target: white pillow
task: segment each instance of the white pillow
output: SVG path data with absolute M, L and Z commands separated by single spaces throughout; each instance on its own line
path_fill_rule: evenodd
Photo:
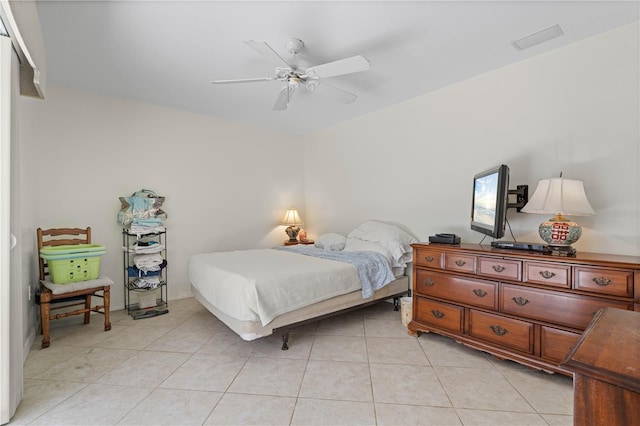
M 362 224 L 352 231 L 348 236 L 350 238 L 355 238 L 366 241 L 375 242 L 387 248 L 391 254 L 394 261 L 391 266 L 397 266 L 406 267 L 407 262 L 411 260 L 412 247 L 409 245 L 419 241 L 403 230 L 393 225 L 375 221 L 367 221 Z
M 330 251 L 342 251 L 345 247 L 346 241 L 346 237 L 340 234 L 334 233 L 328 233 L 322 235 L 315 240 L 315 246 L 322 249 Z
M 373 242 L 366 241 L 354 238 L 347 238 L 345 248 L 344 246 L 344 251 L 370 251 L 377 252 L 383 255 L 388 261 L 391 266 L 395 266 L 394 263 L 393 257 L 389 251 L 383 246 L 377 243 Z

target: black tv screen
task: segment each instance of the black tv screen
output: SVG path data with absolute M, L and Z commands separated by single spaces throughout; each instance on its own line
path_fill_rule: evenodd
M 509 168 L 505 165 L 501 165 L 475 175 L 473 183 L 473 194 L 471 218 L 471 229 L 495 238 L 502 238 L 504 235 L 508 200 Z

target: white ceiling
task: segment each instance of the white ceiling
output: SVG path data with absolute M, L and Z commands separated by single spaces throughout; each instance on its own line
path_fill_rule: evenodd
M 310 133 L 442 87 L 577 41 L 640 19 L 640 3 L 636 1 L 358 1 L 233 1 L 68 1 L 42 0 L 37 3 L 47 55 L 48 82 L 223 118 L 296 134 Z M 248 39 L 267 41 L 285 60 L 291 58 L 283 45 L 290 36 L 302 39 L 307 47 L 297 58 L 302 65 L 315 65 L 361 54 L 370 59 L 372 70 L 328 79 L 329 84 L 359 95 L 355 103 L 345 105 L 316 93 L 299 89 L 287 111 L 271 111 L 282 83 L 276 81 L 216 86 L 209 84 L 211 80 L 273 76 L 274 66 L 242 42 Z M 514 50 L 510 41 L 559 23 L 566 35 L 523 51 Z

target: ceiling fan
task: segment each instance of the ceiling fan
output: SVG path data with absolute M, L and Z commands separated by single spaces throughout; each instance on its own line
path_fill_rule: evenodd
M 285 83 L 278 96 L 272 110 L 284 110 L 288 107 L 294 93 L 301 85 L 310 91 L 328 95 L 343 103 L 352 103 L 357 99 L 357 95 L 332 86 L 321 80 L 326 78 L 369 70 L 371 63 L 363 56 L 359 55 L 307 68 L 289 63 L 273 50 L 269 44 L 263 41 L 251 40 L 246 40 L 245 44 L 276 65 L 273 77 L 226 80 L 219 80 L 211 81 L 212 84 L 222 84 L 245 83 L 268 81 L 280 81 Z M 304 47 L 303 41 L 292 37 L 285 43 L 288 51 L 294 58 Z

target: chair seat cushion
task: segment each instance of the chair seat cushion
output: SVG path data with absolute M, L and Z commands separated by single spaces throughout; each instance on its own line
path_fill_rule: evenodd
M 98 287 L 109 286 L 114 284 L 112 279 L 101 274 L 97 279 L 63 284 L 56 284 L 51 281 L 49 277 L 42 281 L 42 284 L 47 288 L 55 295 L 65 294 L 66 293 Z

